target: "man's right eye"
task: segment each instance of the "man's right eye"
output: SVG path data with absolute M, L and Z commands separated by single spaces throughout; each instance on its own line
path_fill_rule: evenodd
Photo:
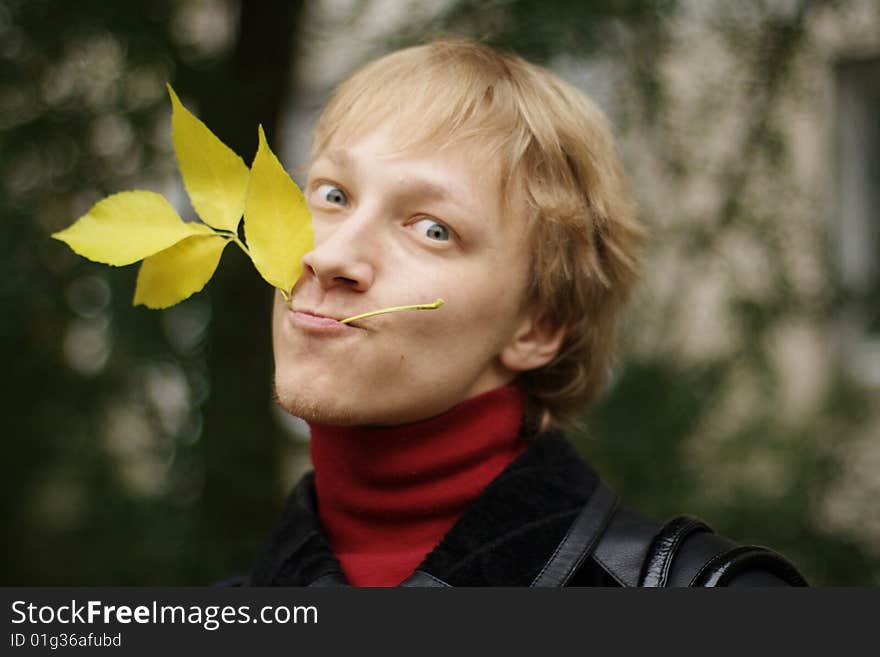
M 343 206 L 348 206 L 348 199 L 346 195 L 341 189 L 334 185 L 327 183 L 319 185 L 316 191 L 319 198 L 326 202 Z

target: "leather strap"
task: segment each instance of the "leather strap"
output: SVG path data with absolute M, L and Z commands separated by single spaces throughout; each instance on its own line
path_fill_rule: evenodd
M 706 563 L 692 579 L 690 586 L 695 587 L 714 587 L 727 585 L 733 577 L 742 572 L 756 569 L 771 573 L 793 586 L 808 586 L 807 582 L 794 566 L 783 557 L 770 549 L 758 546 L 740 546 L 718 555 Z
M 622 506 L 617 509 L 607 529 L 600 539 L 592 557 L 602 569 L 619 585 L 625 587 L 634 587 L 638 586 L 641 569 L 649 546 L 657 530 L 657 524 L 650 518 L 632 508 Z
M 427 572 L 421 570 L 417 570 L 399 585 L 403 587 L 450 587 L 451 585 Z
M 536 587 L 563 587 L 585 560 L 591 555 L 597 544 L 599 538 L 606 528 L 616 508 L 618 499 L 616 494 L 599 480 L 591 496 L 550 558 L 529 586 Z
M 641 571 L 638 586 L 643 587 L 663 587 L 667 585 L 673 561 L 683 541 L 692 534 L 698 532 L 712 532 L 710 528 L 698 518 L 691 516 L 679 516 L 664 524 L 653 538 Z

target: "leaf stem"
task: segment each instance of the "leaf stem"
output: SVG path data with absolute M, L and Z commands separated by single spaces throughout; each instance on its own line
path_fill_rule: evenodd
M 439 298 L 431 303 L 392 307 L 385 308 L 353 316 L 340 320 L 340 323 L 349 323 L 353 321 L 381 314 L 390 313 L 401 311 L 414 310 L 429 310 L 436 309 L 443 305 L 445 300 Z
M 230 238 L 250 259 L 250 253 L 246 245 L 239 239 L 237 235 L 231 233 Z

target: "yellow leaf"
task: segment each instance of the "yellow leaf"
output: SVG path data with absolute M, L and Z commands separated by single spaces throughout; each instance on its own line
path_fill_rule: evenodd
M 157 193 L 146 191 L 129 191 L 111 195 L 100 201 L 68 228 L 51 236 L 66 243 L 78 254 L 91 260 L 116 266 L 128 265 L 165 249 L 187 237 L 200 234 L 213 234 L 212 230 L 203 224 L 183 222 L 177 213 L 164 197 Z
M 213 134 L 206 125 L 184 107 L 170 85 L 168 85 L 173 111 L 172 120 L 173 143 L 184 184 L 194 208 L 205 223 L 218 229 L 236 231 L 244 209 L 249 179 L 249 171 L 243 160 Z
M 213 234 L 188 237 L 180 242 L 144 260 L 138 274 L 134 300 L 135 305 L 141 304 L 153 309 L 166 308 L 182 301 L 203 288 L 213 275 L 218 265 L 222 252 L 230 240 L 220 235 Z
M 313 235 L 310 214 L 305 199 L 297 186 L 290 178 L 268 145 L 261 126 L 259 132 L 259 146 L 251 170 L 251 180 L 244 214 L 246 238 L 251 257 L 258 271 L 265 280 L 286 294 L 292 289 L 302 272 L 301 258 L 313 247 Z

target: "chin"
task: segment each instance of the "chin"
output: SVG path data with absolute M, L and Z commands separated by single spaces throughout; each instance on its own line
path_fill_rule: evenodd
M 274 387 L 274 395 L 276 403 L 287 412 L 307 422 L 343 426 L 395 424 L 392 413 L 388 413 L 374 403 L 365 403 L 361 399 L 359 404 L 356 394 L 354 400 L 351 395 L 346 395 L 335 386 L 328 390 L 312 381 L 312 385 L 306 385 L 301 381 L 285 381 L 276 379 Z
M 350 408 L 344 407 L 336 400 L 323 398 L 313 395 L 305 394 L 300 390 L 293 392 L 275 383 L 275 400 L 278 405 L 289 413 L 309 423 L 341 425 L 354 425 L 362 423 L 356 413 L 352 412 Z
M 390 426 L 422 420 L 442 412 L 445 408 L 434 409 L 427 402 L 414 407 L 410 404 L 399 407 L 387 404 L 388 398 L 384 395 L 370 402 L 362 400 L 358 403 L 350 398 L 298 385 L 294 385 L 276 380 L 274 388 L 275 402 L 287 412 L 310 423 L 315 423 L 342 426 Z M 387 402 L 383 407 L 382 401 Z

